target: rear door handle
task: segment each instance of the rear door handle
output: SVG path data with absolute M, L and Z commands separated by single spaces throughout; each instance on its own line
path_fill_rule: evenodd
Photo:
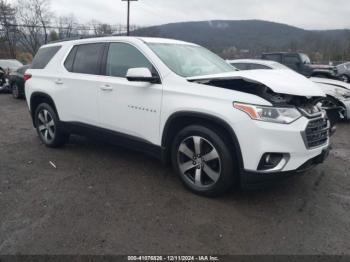
M 60 85 L 64 84 L 62 83 L 64 82 L 60 79 L 56 79 L 58 80 L 55 80 L 55 84 Z
M 113 87 L 111 87 L 111 86 L 107 84 L 100 87 L 101 90 L 106 92 L 111 91 L 113 91 Z

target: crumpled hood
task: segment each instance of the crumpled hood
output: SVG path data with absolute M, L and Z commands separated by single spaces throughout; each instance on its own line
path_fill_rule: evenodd
M 283 94 L 308 97 L 326 97 L 325 93 L 314 83 L 305 77 L 293 71 L 289 70 L 250 70 L 248 71 L 239 71 L 219 74 L 202 76 L 194 77 L 190 77 L 186 79 L 189 81 L 222 80 L 242 79 L 246 81 L 251 82 L 258 83 L 266 86 L 276 93 Z

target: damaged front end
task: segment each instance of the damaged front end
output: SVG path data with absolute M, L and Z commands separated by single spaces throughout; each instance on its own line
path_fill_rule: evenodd
M 315 105 L 314 101 L 325 96 L 323 92 L 318 88 L 314 86 L 312 82 L 306 79 L 297 78 L 299 84 L 304 81 L 305 88 L 310 87 L 314 89 L 304 92 L 300 91 L 300 85 L 293 92 L 293 87 L 291 83 L 286 84 L 288 89 L 283 90 L 283 84 L 279 85 L 276 89 L 276 85 L 268 86 L 263 82 L 265 81 L 260 82 L 255 79 L 247 78 L 246 76 L 240 77 L 236 76 L 232 77 L 223 76 L 219 77 L 207 77 L 192 79 L 188 79 L 190 81 L 206 85 L 213 86 L 250 94 L 257 96 L 271 103 L 272 107 L 256 106 L 250 105 L 248 109 L 243 101 L 235 101 L 244 103 L 234 103 L 236 108 L 249 114 L 252 119 L 264 121 L 265 116 L 271 122 L 286 124 L 289 124 L 298 119 L 297 115 L 307 117 L 312 123 L 316 119 L 323 119 L 323 121 L 318 128 L 322 131 L 317 139 L 327 139 L 329 134 L 328 131 L 329 129 L 331 134 L 335 131 L 334 125 L 336 121 L 329 119 L 323 109 Z M 278 114 L 283 116 L 278 118 Z M 275 115 L 275 121 L 273 118 Z
M 316 117 L 321 114 L 321 110 L 314 106 L 313 100 L 314 102 L 315 97 L 309 97 L 297 95 L 285 94 L 276 93 L 270 88 L 262 84 L 255 82 L 248 81 L 245 79 L 208 79 L 204 80 L 196 80 L 195 82 L 202 84 L 223 88 L 246 93 L 252 94 L 260 97 L 271 103 L 275 107 L 295 107 L 299 109 L 303 114 L 309 118 Z

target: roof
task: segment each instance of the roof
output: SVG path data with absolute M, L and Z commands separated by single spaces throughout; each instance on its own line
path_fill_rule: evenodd
M 69 44 L 77 44 L 92 43 L 92 42 L 96 43 L 100 42 L 119 41 L 134 42 L 141 41 L 147 43 L 154 43 L 173 44 L 194 45 L 196 45 L 195 44 L 182 41 L 178 40 L 162 38 L 139 37 L 135 37 L 131 36 L 132 37 L 120 36 L 109 36 L 105 37 L 98 37 L 92 38 L 76 39 L 58 42 L 50 43 L 44 46 L 53 46 Z

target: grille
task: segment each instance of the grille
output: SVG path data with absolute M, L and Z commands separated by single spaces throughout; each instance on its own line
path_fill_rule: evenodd
M 328 140 L 329 136 L 329 123 L 327 119 L 325 118 L 321 118 L 314 120 L 310 121 L 306 129 L 304 134 L 304 138 L 307 148 L 313 148 L 326 144 Z

